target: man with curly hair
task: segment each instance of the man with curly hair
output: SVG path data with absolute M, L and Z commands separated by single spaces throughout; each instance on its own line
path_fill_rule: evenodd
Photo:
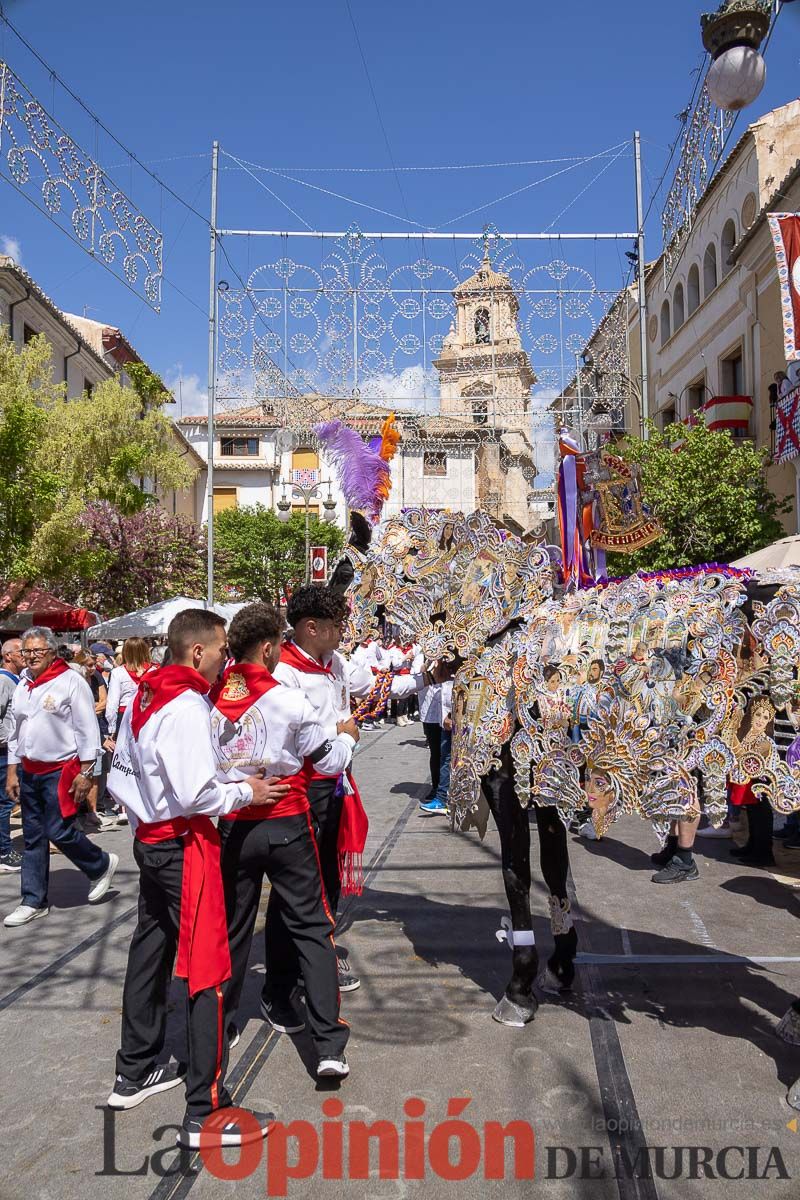
M 286 795 L 270 808 L 243 808 L 228 814 L 219 822 L 223 840 L 222 865 L 232 969 L 226 992 L 226 1013 L 230 1016 L 238 1008 L 264 876 L 271 881 L 270 903 L 277 904 L 294 950 L 290 956 L 282 952 L 283 942 L 275 944 L 266 936 L 265 959 L 271 994 L 262 1004 L 262 1014 L 278 1032 L 299 1033 L 308 1021 L 317 1056 L 317 1075 L 343 1078 L 350 1072 L 344 1053 L 350 1029 L 340 1018 L 336 952 L 333 939 L 335 921 L 327 903 L 309 804 L 309 786 L 312 776 L 334 782 L 349 765 L 359 734 L 353 719 L 340 720 L 338 732 L 330 739 L 302 690 L 280 685 L 271 672 L 279 660 L 284 622 L 279 612 L 270 604 L 256 603 L 244 607 L 231 621 L 227 642 L 234 660 L 212 692 L 212 738 L 221 780 L 242 781 L 263 769 L 289 787 Z M 292 1003 L 299 963 L 305 989 L 305 1015 Z
M 364 697 L 371 691 L 375 680 L 369 666 L 348 661 L 338 650 L 349 607 L 344 596 L 329 586 L 315 584 L 298 589 L 290 599 L 287 610 L 287 619 L 293 630 L 292 640 L 284 644 L 280 661 L 275 669 L 275 677 L 289 687 L 300 688 L 310 702 L 327 737 L 332 740 L 350 719 L 350 697 Z M 341 891 L 340 869 L 346 861 L 339 835 L 344 805 L 349 816 L 354 804 L 353 781 L 344 776 L 337 779 L 314 772 L 310 781 L 308 793 L 312 816 L 316 826 L 323 877 L 330 909 L 335 916 Z M 291 945 L 280 917 L 278 905 L 271 897 L 268 909 L 266 935 L 274 947 L 282 942 L 288 953 Z M 360 980 L 351 970 L 347 957 L 339 950 L 339 990 L 352 991 L 360 987 Z M 392 696 L 399 699 L 417 689 L 411 676 L 397 676 L 392 683 Z M 265 984 L 265 998 L 269 998 L 270 980 Z

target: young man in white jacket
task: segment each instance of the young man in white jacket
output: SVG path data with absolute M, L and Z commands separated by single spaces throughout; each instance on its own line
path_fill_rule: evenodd
M 6 927 L 21 926 L 48 914 L 49 845 L 50 841 L 90 880 L 89 902 L 98 902 L 108 891 L 119 863 L 118 855 L 105 853 L 75 826 L 78 806 L 90 790 L 100 738 L 91 689 L 82 675 L 70 670 L 66 662 L 57 657 L 57 642 L 51 630 L 33 626 L 22 635 L 22 653 L 26 666 L 11 702 L 11 727 L 8 739 L 8 770 L 6 786 L 8 797 L 21 803 L 24 845 L 21 870 L 21 904 L 3 920 Z
M 273 606 L 259 602 L 242 609 L 233 619 L 227 637 L 234 660 L 212 692 L 212 738 L 222 780 L 244 780 L 261 768 L 291 787 L 286 797 L 270 808 L 245 808 L 228 815 L 219 823 L 223 841 L 222 862 L 233 976 L 226 988 L 226 1011 L 229 1016 L 238 1008 L 264 878 L 266 874 L 297 954 L 290 959 L 275 954 L 269 938 L 265 938 L 265 960 L 271 987 L 270 1001 L 262 1004 L 262 1014 L 279 1032 L 298 1033 L 308 1022 L 317 1057 L 317 1075 L 343 1077 L 350 1072 L 344 1054 L 350 1028 L 339 1016 L 340 999 L 333 932 L 335 923 L 327 903 L 310 811 L 308 788 L 312 773 L 335 780 L 349 765 L 359 733 L 353 719 L 341 723 L 336 737 L 329 739 L 302 690 L 279 684 L 271 673 L 280 655 L 284 619 Z M 305 1014 L 293 1006 L 292 997 L 297 981 L 298 960 L 305 987 Z
M 122 720 L 109 778 L 109 791 L 126 807 L 134 833 L 134 856 L 140 871 L 139 920 L 131 942 L 123 996 L 121 1046 L 116 1059 L 116 1080 L 107 1104 L 114 1109 L 130 1109 L 152 1095 L 186 1082 L 186 1112 L 178 1137 L 179 1143 L 196 1150 L 204 1130 L 223 1145 L 238 1145 L 253 1136 L 228 1115 L 232 1103 L 223 1083 L 228 1054 L 222 989 L 231 972 L 220 862 L 220 837 L 211 819 L 250 805 L 271 804 L 286 795 L 286 787 L 256 775 L 243 782 L 220 783 L 212 748 L 207 693 L 222 669 L 227 652 L 224 620 L 212 611 L 191 608 L 176 615 L 167 631 L 172 663 L 147 675 Z M 159 1064 L 165 1036 L 168 986 L 177 949 L 176 976 L 186 980 L 189 1065 Z M 273 1114 L 256 1112 L 258 1136 L 265 1137 Z
M 288 602 L 287 619 L 294 631 L 292 640 L 283 646 L 280 661 L 275 668 L 275 677 L 287 686 L 301 689 L 309 700 L 327 737 L 332 740 L 351 718 L 351 697 L 365 697 L 375 685 L 371 667 L 345 659 L 338 650 L 348 611 L 347 600 L 330 586 L 310 585 L 297 590 Z M 343 785 L 337 788 L 338 779 L 313 772 L 308 791 L 311 812 L 316 828 L 323 877 L 330 909 L 335 918 L 341 890 L 338 840 L 343 802 Z M 283 925 L 278 906 L 271 897 L 267 913 L 266 936 L 282 955 L 291 954 L 291 941 Z M 341 991 L 354 991 L 361 984 L 340 950 L 339 963 L 339 986 Z M 392 698 L 399 698 L 416 691 L 416 682 L 409 676 L 398 676 L 392 682 Z M 265 986 L 265 999 L 269 998 L 269 977 Z

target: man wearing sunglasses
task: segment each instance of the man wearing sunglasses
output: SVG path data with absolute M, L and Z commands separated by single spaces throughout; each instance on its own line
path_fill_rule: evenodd
M 104 852 L 77 829 L 75 818 L 80 804 L 90 790 L 95 761 L 99 748 L 99 732 L 91 689 L 81 674 L 71 670 L 57 654 L 57 642 L 51 630 L 33 626 L 22 635 L 22 655 L 25 667 L 11 703 L 11 728 L 8 739 L 8 771 L 6 789 L 10 798 L 21 803 L 24 845 L 21 872 L 21 904 L 3 920 L 6 927 L 18 927 L 48 914 L 49 845 L 50 841 L 90 880 L 89 903 L 97 902 L 107 893 L 119 863 L 118 855 Z

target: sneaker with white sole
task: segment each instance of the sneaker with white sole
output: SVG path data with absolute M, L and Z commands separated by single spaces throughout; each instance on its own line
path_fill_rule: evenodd
M 94 903 L 100 900 L 109 890 L 120 861 L 119 856 L 113 853 L 109 853 L 109 864 L 105 872 L 98 880 L 94 881 L 88 896 L 88 903 Z
M 291 1003 L 281 1004 L 273 1000 L 269 1001 L 262 999 L 260 1007 L 262 1016 L 269 1022 L 274 1030 L 280 1033 L 293 1034 L 302 1032 L 305 1028 L 305 1021 Z
M 342 1055 L 337 1057 L 329 1057 L 320 1059 L 316 1072 L 318 1077 L 333 1077 L 344 1078 L 349 1075 L 350 1071 L 346 1058 Z
M 21 871 L 22 859 L 22 855 L 17 851 L 12 849 L 7 854 L 0 856 L 0 873 L 17 873 Z
M 33 906 L 21 904 L 3 920 L 4 926 L 9 927 L 15 927 L 24 925 L 38 918 L 47 916 L 50 911 L 49 905 L 39 908 Z
M 184 1082 L 187 1068 L 185 1063 L 169 1062 L 157 1066 L 141 1081 L 132 1081 L 121 1075 L 117 1075 L 112 1091 L 107 1100 L 108 1107 L 117 1110 L 133 1109 L 150 1097 L 178 1086 Z
M 276 1119 L 275 1114 L 237 1108 L 235 1113 L 242 1113 L 253 1120 L 246 1120 L 243 1127 L 239 1124 L 238 1118 L 229 1116 L 229 1109 L 223 1107 L 202 1118 L 193 1118 L 185 1117 L 176 1139 L 177 1144 L 191 1150 L 200 1150 L 201 1138 L 203 1146 L 238 1146 L 265 1139 Z
M 580 836 L 588 840 L 598 840 L 596 831 L 592 820 L 587 820 L 580 828 L 578 832 Z
M 341 955 L 337 955 L 337 966 L 338 986 L 340 992 L 351 992 L 357 990 L 361 985 L 360 979 L 355 975 L 350 966 L 348 957 Z
M 696 836 L 700 838 L 719 839 L 729 839 L 733 836 L 731 830 L 728 824 L 723 824 L 717 827 L 710 825 L 696 831 Z
M 240 1042 L 240 1031 L 234 1022 L 229 1022 L 226 1032 L 228 1040 L 228 1045 L 229 1049 L 233 1049 Z

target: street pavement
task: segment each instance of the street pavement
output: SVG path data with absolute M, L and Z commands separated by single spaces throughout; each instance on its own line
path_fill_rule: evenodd
M 86 882 L 61 856 L 52 856 L 51 916 L 21 930 L 0 930 L 1 1200 L 209 1200 L 235 1193 L 242 1200 L 263 1196 L 458 1199 L 492 1196 L 656 1200 L 661 1197 L 723 1197 L 738 1177 L 738 1194 L 790 1200 L 800 1195 L 800 1123 L 785 1102 L 786 1087 L 800 1074 L 800 1051 L 775 1037 L 774 1025 L 800 990 L 799 855 L 784 852 L 774 873 L 743 868 L 729 858 L 729 841 L 697 841 L 701 879 L 679 887 L 658 887 L 650 882 L 653 835 L 639 818 L 626 818 L 599 844 L 570 837 L 574 906 L 582 956 L 574 991 L 567 997 L 545 996 L 534 1021 L 523 1029 L 503 1028 L 490 1018 L 509 976 L 511 952 L 494 937 L 506 909 L 495 830 L 484 839 L 449 832 L 444 819 L 420 816 L 416 805 L 426 790 L 426 755 L 419 724 L 364 734 L 355 767 L 371 820 L 365 894 L 346 903 L 338 938 L 364 982 L 341 1002 L 352 1033 L 348 1054 L 353 1074 L 340 1087 L 316 1082 L 307 1035 L 277 1036 L 258 1017 L 264 947 L 256 934 L 242 1006 L 243 1037 L 231 1055 L 229 1081 L 236 1103 L 276 1112 L 282 1128 L 242 1164 L 246 1178 L 219 1178 L 239 1156 L 234 1150 L 208 1165 L 174 1150 L 174 1132 L 182 1114 L 181 1090 L 165 1093 L 112 1120 L 102 1106 L 112 1083 L 127 946 L 135 923 L 136 876 L 127 829 L 100 837 L 122 857 L 116 888 L 99 906 L 86 905 Z M 518 1122 L 519 1173 L 528 1173 L 525 1123 L 535 1131 L 535 1182 L 517 1177 L 511 1148 L 500 1166 L 492 1124 Z M 534 833 L 533 901 L 537 944 L 546 958 L 552 940 Z M 382 1121 L 383 1175 L 379 1175 L 376 1143 L 368 1166 L 363 1151 L 363 1125 Z M 18 876 L 0 876 L 0 910 L 8 912 L 18 899 Z M 181 1055 L 180 1007 L 171 1015 L 169 1047 Z M 429 1137 L 427 1154 L 415 1150 L 420 1129 Z M 298 1176 L 282 1181 L 283 1162 Z

